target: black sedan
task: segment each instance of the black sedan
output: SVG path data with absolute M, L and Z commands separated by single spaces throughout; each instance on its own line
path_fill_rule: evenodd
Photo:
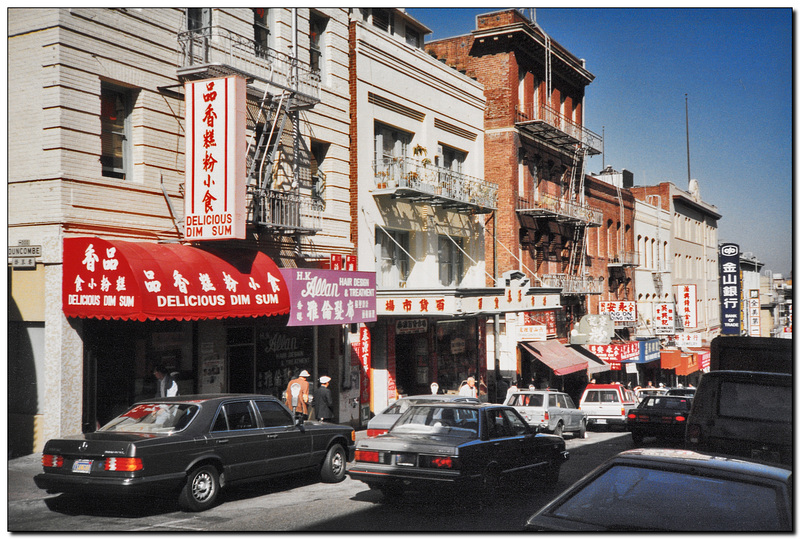
M 37 486 L 50 492 L 83 493 L 140 494 L 178 496 L 179 506 L 188 511 L 203 511 L 215 503 L 221 488 L 238 481 L 278 476 L 308 470 L 318 470 L 323 482 L 339 482 L 345 478 L 346 463 L 353 458 L 355 435 L 352 427 L 327 423 L 305 422 L 296 417 L 276 398 L 262 395 L 229 395 L 182 396 L 140 402 L 95 432 L 63 439 L 49 440 L 44 447 L 42 459 L 44 472 L 34 478 Z
M 626 450 L 610 459 L 576 483 L 528 519 L 524 528 L 529 531 L 562 531 L 585 532 L 612 531 L 726 531 L 747 532 L 792 531 L 792 469 L 678 449 L 650 449 Z
M 415 404 L 401 416 L 387 434 L 361 440 L 357 443 L 354 462 L 347 471 L 350 477 L 364 482 L 371 488 L 380 490 L 387 496 L 399 495 L 407 488 L 422 488 L 469 483 L 481 485 L 490 493 L 497 487 L 501 479 L 512 474 L 529 473 L 539 475 L 547 486 L 556 486 L 561 465 L 568 457 L 563 439 L 554 435 L 537 434 L 512 407 L 493 404 L 451 403 Z
M 634 445 L 640 445 L 646 436 L 654 436 L 666 441 L 682 444 L 685 436 L 687 418 L 691 409 L 692 398 L 683 396 L 651 395 L 644 398 L 637 408 L 630 410 L 627 416 L 626 427 L 631 432 Z

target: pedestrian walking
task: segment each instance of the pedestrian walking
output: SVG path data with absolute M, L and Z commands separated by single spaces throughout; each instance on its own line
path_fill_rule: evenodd
M 157 380 L 157 391 L 155 396 L 158 398 L 165 397 L 170 397 L 177 396 L 179 393 L 178 385 L 163 365 L 159 364 L 154 369 L 153 373 Z
M 313 402 L 316 419 L 321 422 L 328 422 L 332 421 L 334 416 L 332 395 L 329 386 L 331 378 L 327 376 L 323 376 L 319 378 L 320 387 L 315 390 Z

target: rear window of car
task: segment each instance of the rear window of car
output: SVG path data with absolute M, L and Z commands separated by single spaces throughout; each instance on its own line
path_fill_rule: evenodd
M 197 414 L 199 407 L 191 404 L 143 404 L 137 405 L 115 418 L 98 430 L 104 432 L 129 432 L 157 434 L 176 432 L 186 427 Z
M 720 386 L 719 409 L 719 415 L 723 417 L 788 422 L 792 421 L 792 387 L 729 381 L 723 381 Z
M 613 390 L 590 390 L 586 395 L 584 402 L 604 403 L 615 402 L 619 402 L 619 398 L 617 392 Z
M 553 516 L 619 530 L 716 531 L 720 530 L 755 531 L 779 530 L 786 526 L 781 517 L 779 490 L 770 485 L 685 473 L 616 464 L 551 511 Z
M 691 399 L 687 398 L 675 397 L 670 398 L 657 396 L 650 396 L 645 398 L 645 399 L 640 406 L 642 408 L 654 408 L 675 410 L 682 411 L 689 411 L 691 407 Z
M 518 394 L 513 394 L 509 401 L 509 405 L 514 406 L 518 406 L 541 407 L 543 404 L 543 394 L 526 394 L 516 393 Z
M 476 438 L 478 433 L 478 411 L 473 408 L 463 408 L 428 406 L 413 406 L 402 415 L 392 428 L 390 432 L 401 433 L 413 433 L 429 435 L 454 435 L 469 438 Z

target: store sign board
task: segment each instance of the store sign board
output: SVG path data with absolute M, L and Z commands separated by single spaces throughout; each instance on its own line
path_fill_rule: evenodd
M 517 341 L 547 341 L 547 326 L 543 325 L 517 325 Z
M 314 326 L 373 322 L 377 320 L 376 297 L 376 277 L 374 272 L 348 272 L 331 270 L 282 268 L 281 273 L 288 286 L 291 303 L 291 312 L 287 326 Z
M 246 187 L 245 183 L 246 121 L 245 78 L 233 76 L 185 83 L 186 119 L 186 180 L 184 233 L 187 239 L 195 241 L 234 239 L 244 239 L 246 230 Z
M 630 301 L 599 301 L 599 314 L 607 315 L 615 322 L 637 322 L 637 311 L 636 302 Z
M 604 361 L 610 363 L 618 363 L 627 360 L 637 359 L 640 353 L 640 343 L 637 341 L 624 343 L 603 345 L 587 345 L 588 350 Z
M 697 328 L 697 285 L 691 284 L 685 285 L 676 285 L 677 310 L 685 328 Z
M 700 347 L 702 344 L 702 339 L 701 334 L 697 333 L 676 333 L 674 339 L 676 344 L 679 348 L 690 347 Z
M 451 316 L 457 314 L 456 305 L 456 300 L 454 296 L 449 296 L 432 294 L 432 295 L 422 297 L 396 296 L 382 296 L 378 301 L 378 315 L 447 315 Z
M 749 291 L 748 306 L 749 335 L 753 337 L 761 336 L 760 317 L 760 296 L 759 298 L 760 291 L 757 289 L 752 289 Z
M 654 308 L 655 314 L 653 322 L 654 326 L 654 331 L 656 335 L 671 335 L 675 333 L 675 307 L 673 303 L 656 303 Z
M 741 291 L 740 266 L 740 253 L 738 244 L 727 243 L 720 245 L 719 253 L 720 283 L 720 302 L 721 334 L 728 335 L 741 335 L 740 305 Z

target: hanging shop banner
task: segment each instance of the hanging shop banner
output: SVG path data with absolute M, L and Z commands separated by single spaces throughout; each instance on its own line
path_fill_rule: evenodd
M 189 320 L 268 316 L 288 313 L 290 308 L 288 287 L 275 263 L 263 253 L 252 250 L 228 248 L 223 249 L 199 248 L 187 245 L 138 242 L 111 241 L 93 237 L 81 237 L 64 239 L 62 291 L 64 314 L 68 317 L 133 320 Z
M 740 253 L 738 244 L 727 243 L 720 246 L 719 255 L 720 278 L 721 324 L 721 334 L 732 335 L 741 335 L 740 308 L 741 286 L 740 275 Z
M 371 336 L 369 328 L 362 326 L 359 331 L 358 352 L 361 368 L 360 396 L 361 410 L 361 419 L 364 423 L 369 420 L 370 402 L 371 394 L 370 390 L 371 380 Z
M 749 336 L 754 337 L 761 336 L 760 313 L 760 291 L 757 289 L 749 289 L 748 306 Z
M 676 346 L 681 348 L 690 347 L 700 347 L 702 344 L 702 335 L 699 333 L 676 333 L 674 337 L 675 342 Z
M 653 322 L 654 326 L 654 331 L 656 335 L 671 335 L 675 333 L 675 307 L 673 303 L 655 303 L 654 310 L 655 313 Z
M 625 363 L 646 363 L 660 359 L 660 349 L 661 347 L 659 339 L 639 340 L 639 352 L 638 356 L 630 359 L 624 360 Z
M 291 312 L 287 326 L 313 326 L 372 322 L 377 320 L 376 299 L 376 278 L 374 272 L 349 272 L 331 270 L 282 268 L 281 273 L 289 288 L 289 295 L 291 299 Z
M 676 285 L 677 311 L 683 323 L 684 328 L 697 328 L 697 285 L 691 284 L 686 285 Z
M 557 334 L 556 311 L 554 310 L 548 310 L 544 311 L 527 311 L 521 314 L 525 326 L 537 325 L 541 325 L 545 326 L 546 333 L 553 336 Z
M 588 350 L 599 358 L 608 363 L 618 363 L 627 360 L 634 360 L 638 358 L 640 353 L 640 343 L 636 341 L 624 343 L 603 345 L 587 345 Z
M 607 315 L 615 322 L 637 322 L 637 313 L 636 302 L 630 301 L 599 301 L 599 314 L 603 315 Z
M 193 241 L 232 239 L 244 239 L 246 230 L 246 181 L 245 160 L 246 104 L 245 95 L 246 79 L 233 76 L 185 83 L 186 131 L 186 178 L 184 235 Z

